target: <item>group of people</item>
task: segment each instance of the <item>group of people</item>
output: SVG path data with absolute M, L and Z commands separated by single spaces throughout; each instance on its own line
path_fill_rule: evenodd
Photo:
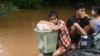
M 52 30 L 53 28 L 53 31 L 59 30 L 59 35 L 57 43 L 57 49 L 53 54 L 52 56 L 59 56 L 63 55 L 63 54 L 68 52 L 68 51 L 76 49 L 76 45 L 77 46 L 80 39 L 80 37 L 82 34 L 84 38 L 85 35 L 85 37 L 89 34 L 95 34 L 99 32 L 100 32 L 100 5 L 98 4 L 93 6 L 91 10 L 91 12 L 92 16 L 90 16 L 86 13 L 85 9 L 85 5 L 82 3 L 78 3 L 75 7 L 75 14 L 68 18 L 68 21 L 67 19 L 66 23 L 62 20 L 60 20 L 56 11 L 51 11 L 49 12 L 48 21 L 42 20 L 39 22 L 37 23 L 40 24 L 47 24 Z

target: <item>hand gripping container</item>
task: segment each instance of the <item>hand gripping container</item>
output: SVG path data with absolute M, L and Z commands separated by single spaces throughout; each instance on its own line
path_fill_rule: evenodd
M 39 31 L 35 29 L 34 30 L 36 33 L 36 35 L 38 39 L 38 43 L 39 51 L 42 51 L 44 53 L 50 53 L 55 51 L 57 46 L 57 41 L 58 35 L 58 31 Z

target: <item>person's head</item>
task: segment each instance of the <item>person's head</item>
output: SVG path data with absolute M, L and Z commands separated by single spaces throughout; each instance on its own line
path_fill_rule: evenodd
M 57 24 L 58 20 L 58 15 L 56 11 L 50 11 L 49 14 L 49 21 L 55 24 Z
M 82 3 L 77 3 L 75 7 L 76 15 L 80 15 L 79 16 L 84 13 L 85 13 L 85 5 Z
M 91 14 L 94 16 L 99 15 L 100 17 L 100 5 L 94 5 L 92 8 Z

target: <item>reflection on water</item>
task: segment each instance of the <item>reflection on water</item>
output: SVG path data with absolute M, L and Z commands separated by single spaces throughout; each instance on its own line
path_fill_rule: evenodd
M 4 15 L 0 16 L 0 56 L 38 56 L 37 40 L 34 32 L 33 29 L 35 26 L 36 22 L 42 19 L 47 19 L 48 17 L 48 12 L 53 9 L 49 8 L 44 8 L 46 9 L 32 10 L 26 10 L 22 9 L 24 10 L 19 10 L 19 12 L 15 12 L 9 15 Z M 59 19 L 67 20 L 65 19 L 72 14 L 73 10 L 71 9 L 56 8 L 55 10 L 57 11 L 59 15 Z

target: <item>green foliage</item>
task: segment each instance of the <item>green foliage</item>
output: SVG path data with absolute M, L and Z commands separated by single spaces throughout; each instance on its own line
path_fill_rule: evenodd
M 11 1 L 15 4 L 13 5 L 15 5 L 19 8 L 24 9 L 29 9 L 40 8 L 41 6 L 42 0 L 8 0 Z
M 14 11 L 18 11 L 17 7 L 12 4 L 14 3 L 6 1 L 2 4 L 0 4 L 0 15 L 7 14 L 8 14 Z
M 45 5 L 48 6 L 67 6 L 67 4 L 68 0 L 43 0 L 42 5 L 45 6 Z
M 44 7 L 46 6 L 47 8 L 48 6 L 52 7 L 56 6 L 57 7 L 61 7 L 64 6 L 62 7 L 70 6 L 68 7 L 73 6 L 77 3 L 80 2 L 84 3 L 89 6 L 93 5 L 94 4 L 99 3 L 100 5 L 100 0 L 74 0 L 76 1 L 72 0 L 3 0 L 1 1 L 5 1 L 13 3 L 13 5 L 14 5 L 21 9 L 32 9 Z

